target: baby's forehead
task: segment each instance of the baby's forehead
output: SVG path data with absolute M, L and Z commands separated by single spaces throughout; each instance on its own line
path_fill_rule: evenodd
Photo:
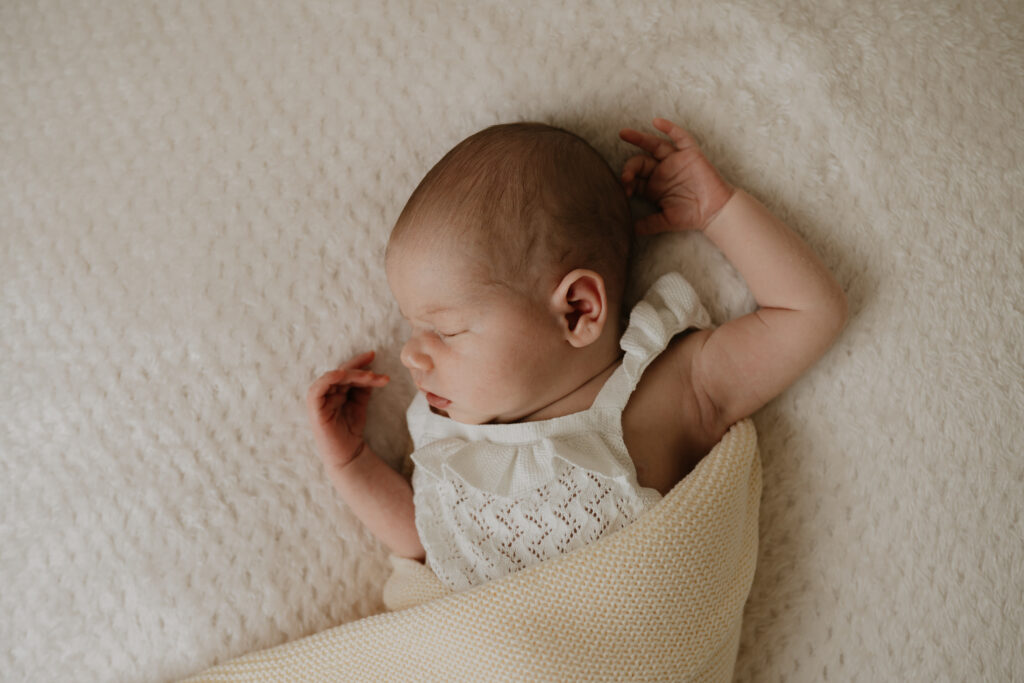
M 464 256 L 456 245 L 448 245 L 437 242 L 413 243 L 402 241 L 399 245 L 389 246 L 385 260 L 385 270 L 389 283 L 400 282 L 415 282 L 418 286 L 431 288 L 439 286 L 455 289 L 465 289 L 471 265 L 470 260 Z
M 467 313 L 486 304 L 491 290 L 475 280 L 468 265 L 457 259 L 437 254 L 405 252 L 390 254 L 386 261 L 386 271 L 389 285 L 403 315 L 408 318 L 417 318 L 429 316 L 448 316 Z
M 481 319 L 498 310 L 505 308 L 502 301 L 498 299 L 488 301 L 478 297 L 464 297 L 458 293 L 439 291 L 433 292 L 415 292 L 410 295 L 402 296 L 397 291 L 395 297 L 402 317 L 411 322 L 432 325 L 459 324 Z

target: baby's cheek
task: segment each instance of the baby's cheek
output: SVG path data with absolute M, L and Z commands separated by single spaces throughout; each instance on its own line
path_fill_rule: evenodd
M 465 373 L 461 373 L 460 381 L 463 385 L 470 384 L 468 388 L 481 409 L 492 407 L 503 400 L 511 392 L 515 392 L 520 373 L 516 369 L 516 358 L 494 354 L 488 356 L 475 358 L 473 363 L 464 364 Z
M 536 394 L 542 391 L 543 385 L 546 381 L 557 368 L 552 367 L 550 354 L 545 354 L 539 346 L 525 342 L 521 346 L 510 353 L 508 357 L 509 361 L 506 366 L 507 375 L 509 383 L 518 387 L 520 393 Z
M 499 358 L 480 366 L 472 377 L 467 379 L 473 382 L 478 393 L 482 395 L 481 398 L 486 398 L 493 395 L 496 389 L 503 388 L 507 390 L 510 380 L 514 380 L 514 374 L 506 371 L 505 365 Z

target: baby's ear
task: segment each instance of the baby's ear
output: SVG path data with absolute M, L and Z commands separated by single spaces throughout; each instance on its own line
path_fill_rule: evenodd
M 577 269 L 565 275 L 557 287 L 551 301 L 553 312 L 557 315 L 563 334 L 573 347 L 582 348 L 598 340 L 602 333 L 607 317 L 608 302 L 603 277 L 593 270 Z

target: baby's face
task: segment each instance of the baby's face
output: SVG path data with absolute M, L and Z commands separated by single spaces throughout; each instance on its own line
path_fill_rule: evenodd
M 556 351 L 564 345 L 555 316 L 542 305 L 501 289 L 489 288 L 471 279 L 465 257 L 440 247 L 427 253 L 399 248 L 390 252 L 386 266 L 388 281 L 404 318 L 411 326 L 411 333 L 401 352 L 401 360 L 432 406 L 457 421 L 472 424 L 515 421 L 545 405 L 545 387 L 558 372 L 561 355 Z

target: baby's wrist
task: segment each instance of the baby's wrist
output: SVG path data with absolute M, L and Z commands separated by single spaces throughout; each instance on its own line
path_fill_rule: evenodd
M 350 464 L 356 460 L 365 452 L 367 443 L 363 439 L 359 444 L 353 452 L 349 459 L 347 464 Z
M 346 469 L 362 455 L 366 449 L 366 443 L 363 439 L 359 444 L 354 447 L 348 448 L 341 448 L 338 444 L 330 445 L 326 445 L 320 449 L 321 457 L 325 467 L 330 474 L 340 474 Z
M 701 231 L 706 234 L 713 225 L 721 221 L 719 219 L 726 211 L 727 206 L 736 201 L 741 193 L 740 189 L 730 185 L 725 184 L 725 190 L 724 199 L 717 202 L 717 207 L 711 210 L 705 219 Z
M 707 193 L 706 205 L 703 223 L 700 229 L 703 233 L 709 227 L 722 212 L 729 203 L 736 197 L 738 188 L 731 185 L 719 177 L 719 183 L 715 189 Z
M 366 443 L 363 439 L 354 449 L 350 451 L 348 458 L 341 463 L 339 469 L 343 469 L 348 467 L 358 460 L 358 458 L 366 451 Z
M 364 441 L 352 451 L 350 457 L 346 460 L 325 461 L 325 471 L 334 488 L 344 495 L 353 486 L 359 486 L 366 473 L 365 465 L 368 457 L 366 453 L 372 453 Z

